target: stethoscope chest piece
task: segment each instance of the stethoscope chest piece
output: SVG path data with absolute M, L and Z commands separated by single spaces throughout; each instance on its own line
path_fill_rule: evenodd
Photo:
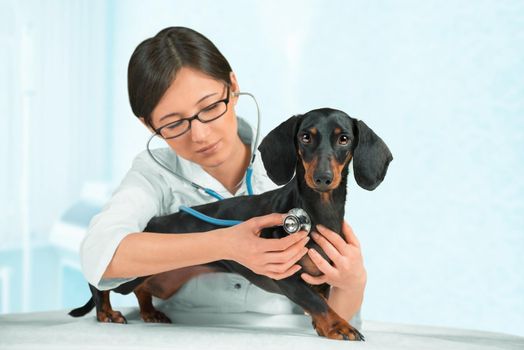
M 283 221 L 283 228 L 286 233 L 291 234 L 303 230 L 309 233 L 311 229 L 311 221 L 306 211 L 300 208 L 292 208 L 287 214 Z

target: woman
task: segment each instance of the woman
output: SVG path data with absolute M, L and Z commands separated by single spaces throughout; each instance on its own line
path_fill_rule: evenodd
M 317 278 L 302 272 L 302 279 L 311 284 L 329 283 L 332 287 L 328 303 L 340 316 L 348 320 L 357 315 L 362 302 L 366 276 L 358 241 L 347 224 L 342 225 L 347 243 L 328 229 L 312 236 L 336 264 L 332 267 L 324 259 L 304 247 L 309 238 L 303 232 L 276 240 L 263 239 L 257 236 L 263 228 L 281 224 L 284 214 L 276 213 L 254 218 L 236 226 L 200 233 L 170 235 L 142 232 L 151 217 L 177 212 L 180 205 L 192 206 L 214 201 L 213 197 L 196 190 L 161 167 L 144 151 L 136 157 L 131 168 L 102 211 L 92 219 L 81 249 L 82 268 L 86 277 L 91 284 L 102 290 L 113 288 L 138 276 L 150 275 L 180 269 L 170 274 L 171 284 L 181 283 L 205 271 L 194 266 L 222 259 L 234 260 L 255 272 L 276 279 L 285 278 L 301 270 L 296 263 L 306 252 L 325 274 Z M 191 29 L 180 27 L 170 27 L 139 44 L 131 58 L 128 69 L 128 87 L 130 102 L 133 112 L 144 125 L 164 138 L 169 147 L 153 150 L 155 157 L 172 170 L 207 188 L 211 188 L 226 198 L 246 194 L 245 173 L 251 157 L 252 129 L 246 122 L 236 116 L 234 108 L 237 102 L 239 87 L 236 77 L 226 59 L 208 39 Z M 285 297 L 264 292 L 236 274 L 213 273 L 200 281 L 198 293 L 186 293 L 186 298 L 194 298 L 191 307 L 221 305 L 220 310 L 230 311 L 297 312 L 295 305 Z M 253 166 L 253 189 L 256 194 L 276 188 L 267 176 L 258 155 Z M 257 296 L 255 301 L 246 306 L 249 295 L 239 295 L 235 305 L 232 287 L 240 290 L 244 285 Z M 231 304 L 224 309 L 223 300 L 209 300 L 220 294 L 222 288 Z M 271 304 L 272 310 L 259 310 L 256 305 L 264 305 L 263 298 L 279 302 Z M 184 287 L 170 299 L 184 298 Z M 210 291 L 212 298 L 205 297 L 205 288 L 214 288 Z

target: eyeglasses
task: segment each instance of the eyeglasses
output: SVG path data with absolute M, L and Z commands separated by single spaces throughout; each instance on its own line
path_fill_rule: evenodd
M 160 135 L 165 139 L 172 139 L 181 136 L 190 130 L 192 121 L 196 119 L 202 123 L 208 123 L 217 119 L 224 115 L 227 110 L 227 106 L 229 102 L 229 97 L 230 89 L 227 85 L 227 91 L 226 98 L 215 102 L 199 111 L 198 113 L 191 117 L 183 118 L 163 126 L 155 130 L 156 134 Z

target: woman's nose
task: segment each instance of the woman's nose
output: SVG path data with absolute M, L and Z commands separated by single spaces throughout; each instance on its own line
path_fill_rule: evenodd
M 203 123 L 196 119 L 192 121 L 191 130 L 190 129 L 191 138 L 193 142 L 202 142 L 206 140 L 209 135 L 210 131 L 209 127 L 207 123 Z

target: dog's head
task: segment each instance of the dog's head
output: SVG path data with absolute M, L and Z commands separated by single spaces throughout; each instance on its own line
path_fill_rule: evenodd
M 345 113 L 336 109 L 323 108 L 310 111 L 305 114 L 293 116 L 274 129 L 264 138 L 259 147 L 267 174 L 274 183 L 281 185 L 290 181 L 298 164 L 303 167 L 305 180 L 308 187 L 318 192 L 327 192 L 337 188 L 340 184 L 344 170 L 353 158 L 353 167 L 355 180 L 360 187 L 369 190 L 374 190 L 384 179 L 389 164 L 393 158 L 386 144 L 362 121 L 351 118 Z

